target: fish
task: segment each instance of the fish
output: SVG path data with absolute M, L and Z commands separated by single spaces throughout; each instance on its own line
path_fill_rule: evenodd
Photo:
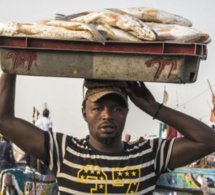
M 18 29 L 19 27 L 18 23 L 12 22 L 1 22 L 0 25 L 0 35 L 3 36 L 14 36 L 18 33 Z
M 69 30 L 68 28 L 57 26 L 46 25 L 38 22 L 34 23 L 25 23 L 11 22 L 8 22 L 4 23 L 0 23 L 0 35 L 3 36 L 8 36 L 27 37 L 42 38 L 55 39 L 72 40 L 83 39 L 93 41 L 97 41 L 103 44 L 104 44 L 103 38 L 102 40 L 101 37 L 98 38 L 93 35 L 91 31 L 87 30 Z
M 103 44 L 104 46 L 106 40 L 93 25 L 83 23 L 79 22 L 71 21 L 53 20 L 42 20 L 37 22 L 38 24 L 42 24 L 50 26 L 58 27 L 62 27 L 68 30 L 81 31 L 87 31 L 91 33 L 93 37 L 92 41 L 93 40 L 94 40 Z
M 74 18 L 86 15 L 92 12 L 93 11 L 85 11 L 83 12 L 76 13 L 74 14 L 66 15 L 58 13 L 55 14 L 55 20 L 61 20 L 68 21 Z
M 180 43 L 208 43 L 211 41 L 210 36 L 206 33 L 204 33 L 191 27 L 183 26 L 180 25 L 166 24 L 157 23 L 147 22 L 147 25 L 151 27 L 157 35 L 157 40 L 160 41 L 172 41 Z
M 139 39 L 144 40 L 148 40 L 152 41 L 156 39 L 156 35 L 152 29 L 142 21 L 139 19 L 133 16 L 131 16 L 127 14 L 121 14 L 108 10 L 97 10 L 99 11 L 94 11 L 90 13 L 89 14 L 74 18 L 69 21 L 72 21 L 81 22 L 89 24 L 107 24 L 109 25 L 120 29 L 123 30 Z
M 145 22 L 151 22 L 169 24 L 174 24 L 191 27 L 192 26 L 192 22 L 188 19 L 183 17 L 166 11 L 148 7 L 135 7 L 133 8 L 124 8 L 120 9 L 114 8 L 107 8 L 107 9 L 121 14 L 126 13 L 134 16 L 144 21 Z
M 55 19 L 56 20 L 60 20 L 66 16 L 66 15 L 60 13 L 56 13 L 55 16 L 54 20 Z
M 106 32 L 107 36 L 108 41 L 109 40 L 118 41 L 135 42 L 142 42 L 141 40 L 130 34 L 125 31 L 122 30 L 118 28 L 116 28 L 106 24 L 96 24 L 94 25 L 96 29 L 100 32 L 102 31 Z
M 104 35 L 102 36 L 105 36 L 107 40 L 114 40 L 116 36 L 113 31 L 112 31 L 110 26 L 106 24 L 91 24 L 102 34 Z

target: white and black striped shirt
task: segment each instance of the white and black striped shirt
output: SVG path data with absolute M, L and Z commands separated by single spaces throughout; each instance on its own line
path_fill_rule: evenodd
M 124 143 L 124 152 L 117 154 L 106 154 L 98 151 L 90 145 L 87 139 L 79 139 L 59 133 L 52 133 L 48 132 L 49 135 L 46 141 L 48 143 L 49 157 L 47 160 L 49 167 L 56 177 L 58 181 L 59 189 L 61 195 L 66 195 L 70 194 L 79 195 L 87 195 L 91 194 L 102 195 L 115 195 L 136 194 L 140 195 L 147 194 L 152 194 L 155 188 L 156 182 L 159 176 L 163 173 L 167 171 L 167 166 L 169 162 L 174 139 L 169 141 L 156 139 L 136 141 L 129 143 Z

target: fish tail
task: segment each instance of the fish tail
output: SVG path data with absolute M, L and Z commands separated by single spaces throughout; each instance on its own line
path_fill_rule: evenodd
M 104 46 L 106 42 L 105 36 L 104 38 L 100 32 L 99 34 L 99 32 L 96 28 L 91 25 L 90 26 L 92 27 L 90 31 L 92 33 L 93 37 L 95 40 L 96 41 L 102 43 Z

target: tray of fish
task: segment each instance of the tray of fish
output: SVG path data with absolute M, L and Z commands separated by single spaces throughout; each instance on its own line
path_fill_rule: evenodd
M 190 83 L 195 82 L 197 78 L 200 61 L 207 59 L 207 45 L 210 41 L 209 35 L 193 28 L 191 21 L 180 16 L 152 8 L 138 8 L 118 9 L 110 8 L 108 9 L 82 12 L 70 15 L 56 14 L 55 19 L 51 20 L 43 20 L 33 23 L 22 23 L 14 22 L 0 23 L 0 53 L 1 67 L 4 72 L 23 75 L 86 78 L 122 80 L 135 80 L 149 82 Z

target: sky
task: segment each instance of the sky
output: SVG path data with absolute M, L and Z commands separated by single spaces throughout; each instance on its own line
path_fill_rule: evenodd
M 209 34 L 212 40 L 207 46 L 208 55 L 206 60 L 201 60 L 198 72 L 197 80 L 193 83 L 185 84 L 161 83 L 145 83 L 158 102 L 163 102 L 163 92 L 165 87 L 170 97 L 166 105 L 200 120 L 210 126 L 215 123 L 210 122 L 210 113 L 213 106 L 211 100 L 211 92 L 207 81 L 209 81 L 215 93 L 215 32 L 214 13 L 215 1 L 213 0 L 155 0 L 81 0 L 77 1 L 73 0 L 39 0 L 35 1 L 23 0 L 1 0 L 0 13 L 0 22 L 7 22 L 11 21 L 20 22 L 34 22 L 43 19 L 53 19 L 56 13 L 59 13 L 67 15 L 84 11 L 109 8 L 150 7 L 163 10 L 188 18 L 193 24 L 193 28 Z M 32 123 L 33 106 L 41 113 L 46 103 L 50 111 L 50 117 L 53 122 L 53 131 L 61 132 L 81 138 L 88 134 L 88 128 L 82 117 L 81 109 L 81 105 L 83 98 L 82 86 L 83 82 L 83 78 L 68 78 L 24 76 L 19 75 L 17 78 L 16 99 L 15 112 L 17 117 L 22 118 Z M 160 121 L 154 120 L 149 116 L 137 108 L 129 101 L 129 112 L 125 128 L 124 133 L 130 133 L 133 138 L 146 135 L 158 135 Z

